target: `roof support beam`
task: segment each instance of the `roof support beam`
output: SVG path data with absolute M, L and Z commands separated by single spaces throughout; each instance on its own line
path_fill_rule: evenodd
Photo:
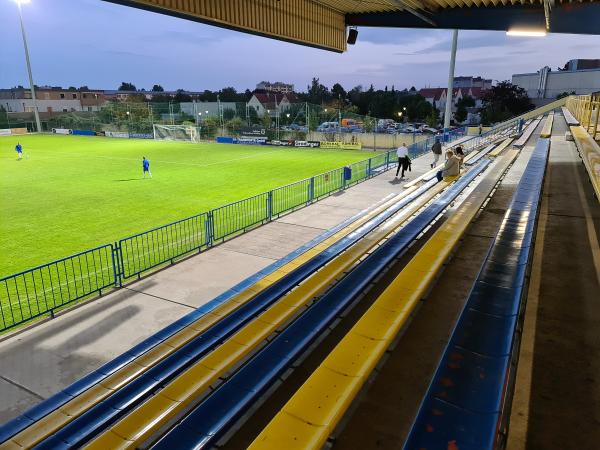
M 393 0 L 394 3 L 398 5 L 402 9 L 407 11 L 416 17 L 431 25 L 435 27 L 437 26 L 435 22 L 407 4 L 408 3 L 404 0 Z
M 550 14 L 551 10 L 554 5 L 554 0 L 543 0 L 545 18 L 546 26 L 546 30 L 550 32 Z

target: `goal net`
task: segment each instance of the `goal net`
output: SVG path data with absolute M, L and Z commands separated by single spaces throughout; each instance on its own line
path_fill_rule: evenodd
M 180 125 L 158 125 L 154 124 L 153 129 L 154 139 L 160 140 L 183 141 L 198 142 L 200 135 L 200 127 Z

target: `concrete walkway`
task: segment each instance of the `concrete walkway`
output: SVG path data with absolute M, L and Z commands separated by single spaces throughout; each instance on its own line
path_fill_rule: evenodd
M 284 217 L 132 284 L 124 288 L 0 342 L 0 423 L 7 421 L 127 350 L 155 332 L 215 297 L 232 286 L 284 256 L 334 226 L 390 196 L 403 190 L 401 182 L 394 180 L 394 172 L 388 171 L 372 179 Z M 414 178 L 430 169 L 431 155 L 414 159 L 410 176 Z

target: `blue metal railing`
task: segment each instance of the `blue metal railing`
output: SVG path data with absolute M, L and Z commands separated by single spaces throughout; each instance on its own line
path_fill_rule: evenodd
M 53 315 L 54 311 L 78 300 L 102 294 L 103 290 L 120 287 L 122 283 L 166 264 L 171 264 L 184 257 L 204 250 L 231 237 L 249 230 L 346 188 L 366 180 L 396 165 L 395 151 L 389 151 L 349 165 L 352 174 L 348 180 L 344 176 L 344 168 L 336 169 L 190 217 L 121 239 L 113 244 L 106 245 L 74 255 L 16 274 L 0 279 L 0 332 L 46 314 Z M 436 138 L 432 137 L 409 146 L 409 155 L 414 158 L 428 151 Z M 463 129 L 450 133 L 451 140 L 463 135 Z
M 12 275 L 0 279 L 0 332 L 22 323 L 46 314 L 53 315 L 56 310 L 74 302 L 94 295 L 101 295 L 103 291 L 118 285 L 119 280 L 114 248 L 111 243 L 64 258 Z

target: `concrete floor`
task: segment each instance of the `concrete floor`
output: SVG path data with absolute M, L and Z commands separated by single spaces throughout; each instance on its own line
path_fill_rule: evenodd
M 509 449 L 521 450 L 554 449 L 600 449 L 600 250 L 598 244 L 600 233 L 600 205 L 594 196 L 587 174 L 573 143 L 564 140 L 566 125 L 561 117 L 556 115 L 548 168 L 543 194 L 530 282 L 516 386 L 509 431 Z
M 160 329 L 199 306 L 334 226 L 390 196 L 403 190 L 402 183 L 393 180 L 393 173 L 389 171 L 358 185 L 240 236 L 219 246 L 129 285 L 125 288 L 79 307 L 53 319 L 0 341 L 0 423 L 7 421 L 115 357 Z M 414 160 L 410 177 L 415 177 L 429 170 L 431 157 L 427 155 Z

